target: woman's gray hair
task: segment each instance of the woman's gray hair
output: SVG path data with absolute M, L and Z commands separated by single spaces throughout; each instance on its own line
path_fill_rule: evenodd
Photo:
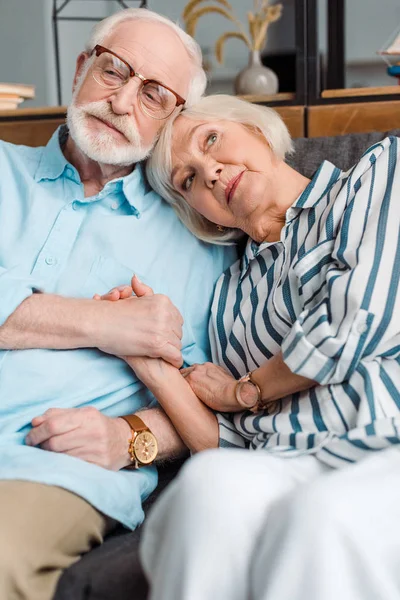
M 93 28 L 89 39 L 86 44 L 85 50 L 89 55 L 97 44 L 102 45 L 106 39 L 118 24 L 131 20 L 143 20 L 157 22 L 166 25 L 175 32 L 182 42 L 191 60 L 193 67 L 192 75 L 187 94 L 186 101 L 187 106 L 196 103 L 204 93 L 207 83 L 207 78 L 202 66 L 202 55 L 200 47 L 196 41 L 190 36 L 178 25 L 166 17 L 144 8 L 129 8 L 120 11 L 104 19 Z
M 195 105 L 184 110 L 173 119 L 168 122 L 161 133 L 155 148 L 147 162 L 146 169 L 147 176 L 151 185 L 165 200 L 171 204 L 178 216 L 188 229 L 197 237 L 206 242 L 223 245 L 231 244 L 244 236 L 242 231 L 235 229 L 226 229 L 222 232 L 218 231 L 216 225 L 195 211 L 173 187 L 171 182 L 172 166 L 172 159 L 171 155 L 174 121 L 182 116 L 190 119 L 202 121 L 212 121 L 221 120 L 237 122 L 251 129 L 262 133 L 275 156 L 280 159 L 284 160 L 286 155 L 293 151 L 293 145 L 288 129 L 277 112 L 272 109 L 245 101 L 233 96 L 225 95 L 212 95 L 203 98 Z

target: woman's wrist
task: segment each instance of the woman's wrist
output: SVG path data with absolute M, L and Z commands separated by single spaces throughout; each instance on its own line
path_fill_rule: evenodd
M 266 403 L 268 402 L 268 395 L 265 383 L 265 378 L 262 373 L 260 368 L 251 371 L 251 382 L 256 385 L 260 393 L 259 401 Z
M 235 387 L 235 397 L 239 410 L 253 410 L 258 408 L 261 400 L 261 391 L 257 383 L 253 379 L 251 371 L 238 380 Z

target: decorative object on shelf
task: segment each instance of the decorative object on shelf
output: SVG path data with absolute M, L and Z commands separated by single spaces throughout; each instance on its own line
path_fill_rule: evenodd
M 380 54 L 387 65 L 387 72 L 390 76 L 397 77 L 400 86 L 400 29 L 397 29 L 396 33 L 391 35 L 389 39 L 378 53 Z M 390 59 L 389 57 L 398 57 L 396 61 L 394 61 L 394 58 Z
M 226 40 L 234 38 L 242 40 L 249 50 L 249 64 L 238 75 L 235 81 L 235 94 L 247 95 L 254 94 L 261 95 L 275 94 L 278 90 L 278 78 L 272 70 L 262 65 L 260 53 L 266 43 L 267 31 L 270 24 L 278 20 L 282 13 L 282 4 L 270 5 L 270 0 L 254 0 L 254 10 L 247 13 L 248 21 L 248 34 L 242 24 L 235 14 L 228 0 L 212 0 L 211 5 L 198 7 L 209 0 L 190 0 L 186 6 L 182 15 L 186 30 L 190 35 L 194 36 L 198 20 L 204 15 L 212 13 L 220 14 L 236 25 L 238 31 L 229 31 L 221 35 L 216 41 L 214 50 L 217 61 L 222 65 L 224 61 L 224 47 Z

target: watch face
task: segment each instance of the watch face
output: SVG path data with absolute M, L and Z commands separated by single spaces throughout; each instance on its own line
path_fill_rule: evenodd
M 136 457 L 139 462 L 143 464 L 151 464 L 155 459 L 158 453 L 158 449 L 156 439 L 154 435 L 147 431 L 145 431 L 138 434 L 135 440 L 134 445 L 134 449 Z
M 236 398 L 241 406 L 246 409 L 250 409 L 254 407 L 257 403 L 259 394 L 257 389 L 255 385 L 250 381 L 240 381 L 240 379 L 236 387 Z

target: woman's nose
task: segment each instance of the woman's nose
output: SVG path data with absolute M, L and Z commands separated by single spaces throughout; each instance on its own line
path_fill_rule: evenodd
M 213 188 L 220 177 L 220 176 L 222 172 L 222 166 L 218 163 L 214 163 L 207 165 L 206 170 L 206 182 L 208 187 Z

